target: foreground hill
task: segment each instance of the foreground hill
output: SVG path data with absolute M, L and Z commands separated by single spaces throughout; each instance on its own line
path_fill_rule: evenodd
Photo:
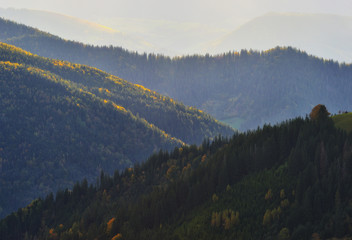
M 0 222 L 0 236 L 4 239 L 178 239 L 324 239 L 351 236 L 352 212 L 350 201 L 351 197 L 352 155 L 352 135 L 336 128 L 330 118 L 322 117 L 315 120 L 297 118 L 272 127 L 268 126 L 251 132 L 236 134 L 229 140 L 217 138 L 213 143 L 205 142 L 200 147 L 192 146 L 179 148 L 170 153 L 161 152 L 152 156 L 145 163 L 126 170 L 122 173 L 117 172 L 111 177 L 101 173 L 97 186 L 88 186 L 86 181 L 75 185 L 72 191 L 59 191 L 55 198 L 51 195 L 33 202 L 28 206 L 9 216 Z
M 112 174 L 115 169 L 121 170 L 145 159 L 152 153 L 161 149 L 170 150 L 188 143 L 200 143 L 204 138 L 234 134 L 232 129 L 218 123 L 211 117 L 194 108 L 187 107 L 152 91 L 90 67 L 39 57 L 9 45 L 1 43 L 0 48 L 0 208 L 0 217 L 29 202 L 36 197 L 64 187 L 70 187 L 76 181 L 86 177 L 90 183 L 103 170 Z
M 230 52 L 225 54 L 214 56 L 186 56 L 172 59 L 157 55 L 142 55 L 114 47 L 94 47 L 64 40 L 28 27 L 4 20 L 0 20 L 0 27 L 5 30 L 0 32 L 0 40 L 10 43 L 46 57 L 52 57 L 95 66 L 108 72 L 142 85 L 210 113 L 218 119 L 229 124 L 241 130 L 251 129 L 268 122 L 273 123 L 297 116 L 306 114 L 311 108 L 320 102 L 324 102 L 331 112 L 337 112 L 344 109 L 348 110 L 352 103 L 349 91 L 352 87 L 352 66 L 317 58 L 292 48 L 276 48 L 265 52 L 247 51 L 243 50 L 239 53 Z

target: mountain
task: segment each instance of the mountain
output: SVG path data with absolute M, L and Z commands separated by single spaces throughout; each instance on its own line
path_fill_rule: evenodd
M 286 13 L 270 13 L 254 19 L 241 26 L 231 33 L 204 47 L 210 53 L 216 54 L 233 50 L 247 49 L 264 50 L 272 48 L 276 46 L 291 46 L 314 55 L 322 57 L 326 59 L 332 59 L 348 63 L 352 63 L 352 17 L 324 14 L 308 14 Z
M 145 52 L 154 52 L 158 49 L 152 44 L 137 36 L 125 33 L 115 29 L 99 24 L 74 17 L 52 12 L 36 10 L 7 8 L 9 9 L 0 8 L 0 17 L 8 19 L 34 27 L 39 28 L 45 31 L 71 40 L 83 42 L 87 44 L 100 45 L 111 45 L 124 47 L 134 51 Z
M 178 21 L 151 19 L 126 18 L 116 17 L 113 18 L 109 17 L 98 19 L 103 23 L 115 29 L 118 29 L 123 32 L 143 39 L 157 47 L 154 52 L 155 53 L 171 56 L 179 56 L 193 54 L 205 54 L 207 53 L 206 49 L 202 49 L 198 46 L 208 45 L 211 42 L 216 40 L 220 37 L 230 33 L 232 29 L 225 26 L 220 27 L 212 24 L 199 23 L 199 22 Z M 139 52 L 141 53 L 145 52 L 149 53 L 152 52 L 147 49 Z
M 61 188 L 72 186 L 75 181 L 85 178 L 91 183 L 102 170 L 112 174 L 115 169 L 124 169 L 138 162 L 142 162 L 151 154 L 162 149 L 169 150 L 186 144 L 201 143 L 204 138 L 213 138 L 218 135 L 228 136 L 233 134 L 233 129 L 219 123 L 210 116 L 194 108 L 186 106 L 141 86 L 133 84 L 97 69 L 86 66 L 40 57 L 10 45 L 0 43 L 0 184 L 0 215 L 2 216 L 27 203 L 36 197 Z
M 205 24 L 190 22 L 182 22 L 159 20 L 113 17 L 99 18 L 97 21 L 101 24 L 74 17 L 53 12 L 27 9 L 0 8 L 0 17 L 28 25 L 67 39 L 100 46 L 107 45 L 120 46 L 127 49 L 141 53 L 160 53 L 175 56 L 184 54 L 195 53 L 199 45 L 204 45 L 213 40 L 230 32 L 228 29 L 223 29 L 209 24 Z
M 186 146 L 175 150 L 170 153 L 162 152 L 153 155 L 144 163 L 121 173 L 117 171 L 111 177 L 102 173 L 96 186 L 89 186 L 85 180 L 75 185 L 72 191 L 60 190 L 55 197 L 51 194 L 44 199 L 39 199 L 5 218 L 0 223 L 0 236 L 5 239 L 182 239 L 345 239 L 351 235 L 351 187 L 352 135 L 335 127 L 332 119 L 323 115 L 313 120 L 298 118 L 273 126 L 268 126 L 245 133 L 237 133 L 230 139 L 217 138 L 211 143 L 205 141 L 201 146 Z
M 318 58 L 290 47 L 278 47 L 263 52 L 243 50 L 239 52 L 229 52 L 224 54 L 212 56 L 208 55 L 203 56 L 197 55 L 171 58 L 159 55 L 147 54 L 140 55 L 117 47 L 95 47 L 61 39 L 34 29 L 5 20 L 1 20 L 0 25 L 3 30 L 0 34 L 0 40 L 20 47 L 27 50 L 47 57 L 56 58 L 93 66 L 171 97 L 188 105 L 194 106 L 209 113 L 219 120 L 229 124 L 233 127 L 243 131 L 256 128 L 266 123 L 275 123 L 298 116 L 303 116 L 314 106 L 323 101 L 330 111 L 348 110 L 352 104 L 349 91 L 352 87 L 352 66 Z

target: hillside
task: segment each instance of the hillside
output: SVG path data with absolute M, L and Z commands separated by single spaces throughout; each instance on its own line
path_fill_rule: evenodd
M 340 62 L 352 63 L 351 45 L 352 37 L 352 17 L 324 14 L 273 13 L 269 13 L 256 18 L 244 24 L 229 34 L 215 41 L 211 44 L 203 47 L 209 51 L 207 52 L 215 54 L 232 50 L 246 49 L 265 50 L 278 46 L 291 46 L 314 55 L 328 59 L 338 60 Z
M 144 161 L 149 155 L 161 149 L 170 150 L 188 143 L 200 143 L 205 138 L 212 138 L 220 134 L 226 136 L 234 134 L 232 129 L 218 123 L 211 117 L 196 109 L 182 105 L 169 98 L 96 69 L 85 66 L 39 57 L 15 47 L 1 43 L 0 48 L 0 190 L 0 217 L 28 203 L 37 196 L 46 194 L 59 188 L 72 187 L 73 183 L 84 178 L 92 183 L 102 170 L 112 174 L 115 169 L 124 169 L 136 163 Z
M 289 47 L 277 48 L 261 52 L 253 51 L 229 52 L 225 54 L 213 56 L 190 56 L 171 58 L 158 55 L 146 54 L 141 55 L 116 47 L 94 47 L 64 40 L 28 27 L 4 20 L 0 20 L 0 27 L 5 30 L 0 33 L 0 40 L 47 57 L 62 59 L 93 66 L 176 99 L 187 105 L 191 105 L 209 113 L 219 120 L 227 123 L 240 130 L 254 129 L 265 123 L 274 123 L 298 116 L 304 116 L 312 107 L 321 102 L 325 103 L 332 113 L 337 112 L 342 109 L 350 109 L 352 99 L 348 90 L 352 88 L 352 66 L 322 59 L 311 56 L 304 52 Z
M 344 113 L 337 115 L 333 116 L 332 118 L 334 122 L 337 127 L 347 131 L 347 132 L 351 132 L 352 130 L 352 113 L 350 112 L 348 113 Z
M 330 117 L 314 120 L 298 118 L 272 127 L 266 126 L 255 131 L 236 134 L 229 140 L 218 138 L 213 143 L 205 142 L 199 146 L 187 146 L 177 149 L 170 153 L 160 152 L 152 156 L 143 165 L 138 165 L 121 173 L 117 172 L 111 177 L 101 173 L 97 186 L 88 186 L 86 181 L 76 184 L 72 191 L 60 190 L 54 198 L 52 194 L 45 198 L 34 201 L 28 206 L 10 215 L 0 222 L 0 235 L 4 240 L 9 239 L 37 238 L 42 239 L 224 239 L 320 239 L 351 237 L 351 213 L 351 177 L 352 135 L 335 128 Z

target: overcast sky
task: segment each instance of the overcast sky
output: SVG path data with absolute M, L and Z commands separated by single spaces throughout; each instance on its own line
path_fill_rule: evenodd
M 176 0 L 92 0 L 0 0 L 0 7 L 26 8 L 52 11 L 94 21 L 103 18 L 112 17 L 135 18 L 158 19 L 156 20 L 188 21 L 204 23 L 225 24 L 232 24 L 237 25 L 239 20 L 242 22 L 272 11 L 279 12 L 325 13 L 329 13 L 343 15 L 352 16 L 352 0 Z

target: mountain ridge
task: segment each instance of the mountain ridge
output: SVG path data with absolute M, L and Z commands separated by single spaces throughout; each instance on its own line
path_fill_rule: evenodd
M 62 59 L 94 66 L 98 68 L 171 97 L 187 105 L 191 105 L 211 114 L 221 121 L 230 124 L 235 128 L 244 131 L 255 128 L 266 123 L 274 123 L 297 116 L 304 116 L 313 106 L 323 101 L 332 112 L 338 112 L 340 108 L 348 110 L 350 104 L 348 94 L 345 90 L 350 87 L 351 65 L 315 57 L 304 52 L 291 47 L 279 47 L 266 51 L 243 50 L 239 52 L 229 52 L 215 56 L 207 55 L 202 56 L 198 55 L 171 58 L 160 55 L 134 53 L 117 47 L 95 47 L 68 41 L 46 34 L 34 29 L 3 20 L 0 24 L 5 31 L 0 34 L 1 40 L 18 46 L 47 57 Z M 21 36 L 21 39 L 11 40 L 11 36 Z
M 349 53 L 352 46 L 348 43 L 352 36 L 349 32 L 352 27 L 352 17 L 329 14 L 284 13 L 272 12 L 253 19 L 239 27 L 237 29 L 223 37 L 213 43 L 213 46 L 204 46 L 212 53 L 226 52 L 230 50 L 249 49 L 262 51 L 277 46 L 291 46 L 310 53 L 325 59 L 332 59 L 335 61 L 350 63 L 352 62 L 352 57 Z
M 233 134 L 233 129 L 219 123 L 213 118 L 197 109 L 186 106 L 141 86 L 133 84 L 95 68 L 41 57 L 4 43 L 0 43 L 0 126 L 0 192 L 0 217 L 24 204 L 26 204 L 39 195 L 44 195 L 59 188 L 71 187 L 74 182 L 86 177 L 90 183 L 98 176 L 101 170 L 111 173 L 116 169 L 122 170 L 138 162 L 144 161 L 149 155 L 162 149 L 168 150 L 188 144 L 200 143 L 205 138 L 212 138 L 220 134 L 225 136 Z M 175 135 L 180 136 L 184 141 L 178 139 Z

